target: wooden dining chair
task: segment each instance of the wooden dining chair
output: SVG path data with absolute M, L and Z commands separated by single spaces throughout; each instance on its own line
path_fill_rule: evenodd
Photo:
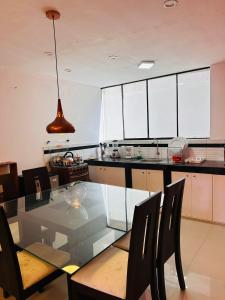
M 16 181 L 15 183 L 15 177 L 11 174 L 3 174 L 5 175 L 0 175 L 0 202 L 3 202 L 8 201 L 14 199 L 18 197 L 18 186 Z
M 18 300 L 24 300 L 37 291 L 41 291 L 44 286 L 52 281 L 62 274 L 62 271 L 57 269 L 25 251 L 16 252 L 16 247 L 14 243 L 3 207 L 0 207 L 0 244 L 1 248 L 0 253 L 0 267 L 1 271 L 0 278 L 0 286 L 3 290 L 3 294 L 5 298 L 6 298 L 12 295 Z
M 160 300 L 166 300 L 166 294 L 164 272 L 164 265 L 167 260 L 175 253 L 175 257 L 176 267 L 179 283 L 181 290 L 185 290 L 185 283 L 183 273 L 181 257 L 180 246 L 180 234 L 181 214 L 183 198 L 183 193 L 184 189 L 185 179 L 181 180 L 166 186 L 164 199 L 160 223 L 158 240 L 157 263 L 157 267 L 158 287 Z M 114 246 L 126 251 L 130 251 L 130 243 L 131 231 L 125 236 L 118 240 L 114 245 Z
M 41 168 L 37 168 L 24 170 L 22 172 L 24 180 L 24 189 L 25 195 L 28 195 L 47 190 L 51 189 L 51 186 L 48 171 L 46 167 L 39 167 Z
M 165 278 L 164 275 L 164 265 L 169 258 L 175 253 L 175 261 L 177 274 L 180 287 L 181 290 L 185 290 L 185 283 L 184 278 L 181 258 L 180 243 L 180 234 L 181 216 L 185 179 L 180 180 L 165 187 L 165 196 L 161 216 L 159 234 L 158 241 L 157 264 L 158 286 L 160 300 L 166 300 Z
M 133 222 L 133 226 L 130 243 L 130 251 L 128 252 L 112 246 L 100 254 L 89 263 L 68 279 L 69 300 L 82 299 L 90 299 L 106 300 L 119 299 L 138 300 L 150 283 L 152 298 L 154 300 L 158 299 L 156 272 L 156 251 L 157 237 L 159 213 L 161 197 L 161 193 L 158 193 L 150 198 L 135 206 Z

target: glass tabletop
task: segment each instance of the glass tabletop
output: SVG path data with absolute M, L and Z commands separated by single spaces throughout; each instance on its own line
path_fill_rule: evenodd
M 131 229 L 134 209 L 135 205 L 146 199 L 153 194 L 146 191 L 87 182 L 77 182 L 61 186 L 54 190 L 47 190 L 43 192 L 13 200 L 2 204 L 6 212 L 11 231 L 16 245 L 52 265 L 69 273 L 73 273 L 79 268 L 83 266 L 105 249 L 111 245 Z

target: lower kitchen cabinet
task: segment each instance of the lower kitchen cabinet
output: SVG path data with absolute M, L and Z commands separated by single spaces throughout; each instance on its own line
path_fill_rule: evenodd
M 182 215 L 185 216 L 207 221 L 212 221 L 213 194 L 212 191 L 212 175 L 210 174 L 193 173 L 183 172 L 172 172 L 172 182 L 176 181 L 182 178 L 185 178 L 185 186 L 183 204 Z
M 157 191 L 163 191 L 164 187 L 163 175 L 163 171 L 161 170 L 152 170 L 136 169 L 132 169 L 132 188 L 137 189 L 156 192 Z
M 147 170 L 137 169 L 132 169 L 132 188 L 137 189 L 143 190 L 147 190 Z
M 147 170 L 147 190 L 152 191 L 164 191 L 164 186 L 163 171 L 159 170 Z
M 213 175 L 213 221 L 219 223 L 224 223 L 225 225 L 225 175 Z
M 112 167 L 96 166 L 89 166 L 89 177 L 92 182 L 107 184 L 112 185 L 125 187 L 126 186 L 125 173 L 125 168 Z
M 213 207 L 212 200 L 212 175 L 210 174 L 206 174 L 192 173 L 192 217 L 195 218 L 208 221 L 212 221 L 212 205 Z
M 191 194 L 192 184 L 191 173 L 179 172 L 172 172 L 171 176 L 172 178 L 172 182 L 175 182 L 183 178 L 185 178 L 185 184 L 183 200 L 182 211 L 182 216 L 189 217 L 191 217 Z

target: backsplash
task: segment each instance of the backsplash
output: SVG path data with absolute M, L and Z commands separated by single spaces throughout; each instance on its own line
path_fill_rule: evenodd
M 224 161 L 224 148 L 225 140 L 193 139 L 195 140 L 188 140 L 188 148 L 187 157 L 203 157 L 207 160 Z M 64 155 L 67 151 L 71 151 L 75 155 L 82 156 L 83 160 L 91 158 L 95 158 L 99 156 L 100 151 L 97 142 L 96 144 L 74 145 L 70 145 L 66 144 L 58 146 L 47 146 L 43 148 L 44 156 L 44 160 L 47 164 L 49 160 L 52 156 L 60 155 L 60 156 Z M 125 156 L 124 145 L 130 145 L 134 146 L 134 156 L 137 156 L 139 147 L 140 146 L 143 158 L 151 158 L 156 157 L 156 144 L 154 144 L 152 140 L 122 140 L 118 142 L 119 146 L 119 150 L 121 157 Z M 167 155 L 168 144 L 170 140 L 159 140 L 159 159 L 167 159 L 168 153 Z M 112 151 L 112 143 L 111 141 L 107 143 L 106 157 L 110 155 Z
M 94 144 L 76 145 L 72 145 L 64 144 L 66 145 L 54 146 L 44 147 L 43 150 L 44 160 L 46 164 L 47 165 L 49 161 L 53 156 L 57 156 L 58 155 L 62 156 L 68 151 L 72 152 L 74 155 L 75 156 L 81 156 L 83 160 L 95 157 L 97 157 L 97 154 L 98 144 Z
M 203 157 L 207 160 L 211 160 L 222 161 L 224 160 L 224 148 L 225 140 L 220 140 L 198 139 L 188 139 L 188 148 L 187 157 Z M 121 157 L 125 157 L 124 148 L 121 146 L 130 145 L 134 146 L 134 156 L 137 156 L 139 147 L 138 146 L 140 145 L 141 150 L 143 158 L 151 158 L 156 156 L 156 144 L 153 143 L 153 140 L 122 140 L 118 142 L 119 146 L 119 150 Z M 158 140 L 160 159 L 167 159 L 168 153 L 167 155 L 168 144 L 170 140 Z M 112 151 L 111 142 L 108 143 L 109 147 L 106 155 L 110 155 L 111 151 Z

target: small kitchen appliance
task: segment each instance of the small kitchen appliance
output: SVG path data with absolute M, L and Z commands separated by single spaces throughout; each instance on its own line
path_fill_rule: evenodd
M 113 142 L 112 140 L 112 145 L 113 149 L 111 154 L 111 158 L 113 159 L 117 159 L 120 158 L 120 155 L 118 147 L 118 142 L 119 141 L 115 140 Z

